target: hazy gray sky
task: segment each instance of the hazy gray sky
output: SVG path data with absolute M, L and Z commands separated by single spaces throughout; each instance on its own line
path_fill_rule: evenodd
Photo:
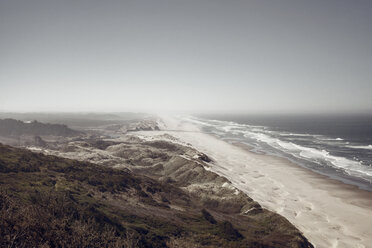
M 150 110 L 215 111 L 364 111 L 372 111 L 372 0 L 306 0 L 258 0 L 254 1 L 216 0 L 152 0 L 146 1 L 54 0 L 0 0 L 0 111 L 146 111 Z

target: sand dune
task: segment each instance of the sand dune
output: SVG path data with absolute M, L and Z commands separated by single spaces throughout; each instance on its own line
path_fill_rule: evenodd
M 215 172 L 228 178 L 234 186 L 246 193 L 264 207 L 277 212 L 285 217 L 302 231 L 307 238 L 317 247 L 372 247 L 372 193 L 342 183 L 317 174 L 292 163 L 285 159 L 272 156 L 257 154 L 249 151 L 249 148 L 239 144 L 230 144 L 207 134 L 201 133 L 196 126 L 175 119 L 164 117 L 164 131 L 157 131 L 156 134 L 163 133 L 168 133 L 190 144 L 200 151 L 205 153 L 214 160 L 210 169 Z M 143 135 L 154 135 L 154 132 L 143 132 Z

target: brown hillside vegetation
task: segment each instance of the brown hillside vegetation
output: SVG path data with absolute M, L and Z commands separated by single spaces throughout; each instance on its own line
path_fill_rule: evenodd
M 47 124 L 36 121 L 37 120 L 27 123 L 21 121 L 13 119 L 0 119 L 0 135 L 5 136 L 9 136 L 32 135 L 50 135 L 68 137 L 80 135 L 82 134 L 82 132 L 71 129 L 65 125 L 57 124 L 51 124 L 47 123 Z
M 247 215 L 222 210 L 218 202 L 201 201 L 197 194 L 193 194 L 181 187 L 184 183 L 160 180 L 142 175 L 137 175 L 125 169 L 114 169 L 90 163 L 33 153 L 26 150 L 0 145 L 0 247 L 313 247 L 287 220 L 280 216 L 265 210 L 255 211 Z M 224 203 L 224 210 L 228 206 Z

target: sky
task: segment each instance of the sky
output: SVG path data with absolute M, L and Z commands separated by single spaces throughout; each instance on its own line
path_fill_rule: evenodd
M 166 111 L 201 112 L 273 112 L 277 113 L 314 112 L 372 112 L 372 1 L 368 0 L 252 0 L 151 0 L 147 1 L 103 0 L 0 0 L 0 111 Z

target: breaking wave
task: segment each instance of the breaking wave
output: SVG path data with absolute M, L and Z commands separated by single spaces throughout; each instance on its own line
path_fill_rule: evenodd
M 360 159 L 352 151 L 356 149 L 372 150 L 372 145 L 351 145 L 350 142 L 340 137 L 329 137 L 322 135 L 289 132 L 274 130 L 264 126 L 257 126 L 237 123 L 229 121 L 209 120 L 193 117 L 188 117 L 187 120 L 201 127 L 205 131 L 213 134 L 225 140 L 233 142 L 242 142 L 254 147 L 253 151 L 263 152 L 283 156 L 303 164 L 307 162 L 312 164 L 311 169 L 328 168 L 348 175 L 366 180 L 372 182 L 372 168 L 371 161 Z
M 347 147 L 355 149 L 361 149 L 372 150 L 372 145 L 367 145 L 369 146 L 347 146 Z

